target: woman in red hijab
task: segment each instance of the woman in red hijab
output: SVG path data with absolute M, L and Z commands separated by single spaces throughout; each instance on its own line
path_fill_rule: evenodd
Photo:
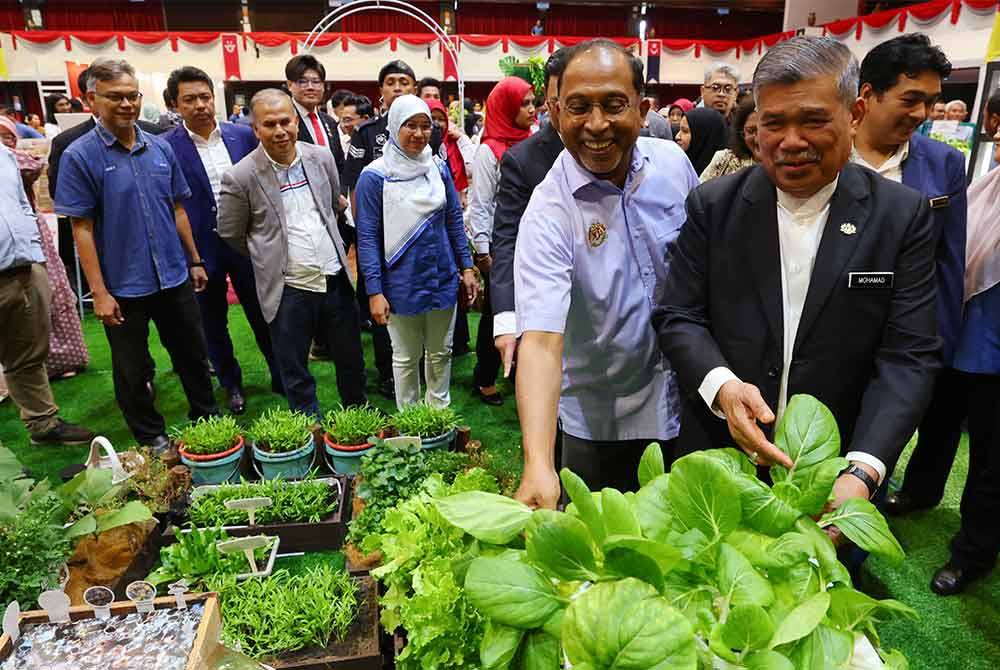
M 496 389 L 496 380 L 501 364 L 500 356 L 494 345 L 493 317 L 488 288 L 492 257 L 490 253 L 496 197 L 499 185 L 501 160 L 506 150 L 528 137 L 535 117 L 533 86 L 518 77 L 508 77 L 499 82 L 487 98 L 485 112 L 485 126 L 480 146 L 474 157 L 469 202 L 468 221 L 473 237 L 476 264 L 482 274 L 487 290 L 483 291 L 484 298 L 482 316 L 477 337 L 477 363 L 474 375 L 478 394 L 483 403 L 500 406 L 504 401 Z
M 451 126 L 447 110 L 442 102 L 438 99 L 424 99 L 430 109 L 434 122 L 440 128 L 447 156 L 447 160 L 457 191 L 462 195 L 468 187 L 469 182 L 467 165 L 471 166 L 475 151 L 475 147 L 470 139 L 456 126 Z

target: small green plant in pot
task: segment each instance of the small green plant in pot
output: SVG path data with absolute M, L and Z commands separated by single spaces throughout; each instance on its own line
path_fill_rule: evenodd
M 315 445 L 312 431 L 313 419 L 303 413 L 285 409 L 273 408 L 266 411 L 254 421 L 249 430 L 254 458 L 259 463 L 258 472 L 265 480 L 280 477 L 287 479 L 296 479 L 304 477 L 309 472 L 313 458 Z
M 393 418 L 393 424 L 398 430 L 401 436 L 411 436 L 421 438 L 422 446 L 427 449 L 450 445 L 455 436 L 455 431 L 461 420 L 458 414 L 449 407 L 436 408 L 424 403 L 417 403 L 401 409 Z
M 241 429 L 232 416 L 226 415 L 199 419 L 195 422 L 170 429 L 171 437 L 176 441 L 182 461 L 192 471 L 192 480 L 194 484 L 216 484 L 228 481 L 234 481 L 239 476 L 239 464 L 244 448 L 244 440 Z
M 387 417 L 377 408 L 367 404 L 362 406 L 341 407 L 326 414 L 322 423 L 324 434 L 325 451 L 332 463 L 328 463 L 333 471 L 339 474 L 350 475 L 356 474 L 360 466 L 360 457 L 373 447 L 369 438 L 379 438 L 389 423 Z

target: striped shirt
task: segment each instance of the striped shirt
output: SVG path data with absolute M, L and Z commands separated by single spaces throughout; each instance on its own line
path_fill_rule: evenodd
M 335 245 L 320 215 L 302 165 L 301 155 L 297 154 L 292 164 L 287 166 L 276 162 L 268 156 L 279 183 L 287 230 L 288 260 L 285 276 L 285 284 L 293 288 L 321 293 L 326 291 L 326 277 L 336 275 L 343 269 L 337 254 Z

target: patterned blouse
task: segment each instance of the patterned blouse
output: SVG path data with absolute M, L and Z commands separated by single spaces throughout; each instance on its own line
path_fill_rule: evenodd
M 706 167 L 700 176 L 700 182 L 704 183 L 709 180 L 718 177 L 734 173 L 745 168 L 757 164 L 752 158 L 741 158 L 729 149 L 723 149 L 716 152 L 708 166 Z

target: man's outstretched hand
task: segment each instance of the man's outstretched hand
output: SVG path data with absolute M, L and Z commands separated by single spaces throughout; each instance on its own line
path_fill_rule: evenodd
M 776 446 L 767 440 L 758 423 L 769 424 L 775 420 L 775 415 L 767 405 L 756 386 L 736 380 L 731 380 L 723 385 L 719 390 L 716 397 L 716 406 L 725 415 L 730 434 L 738 445 L 751 459 L 756 465 L 765 466 L 780 464 L 788 468 L 794 467 L 791 459 Z

